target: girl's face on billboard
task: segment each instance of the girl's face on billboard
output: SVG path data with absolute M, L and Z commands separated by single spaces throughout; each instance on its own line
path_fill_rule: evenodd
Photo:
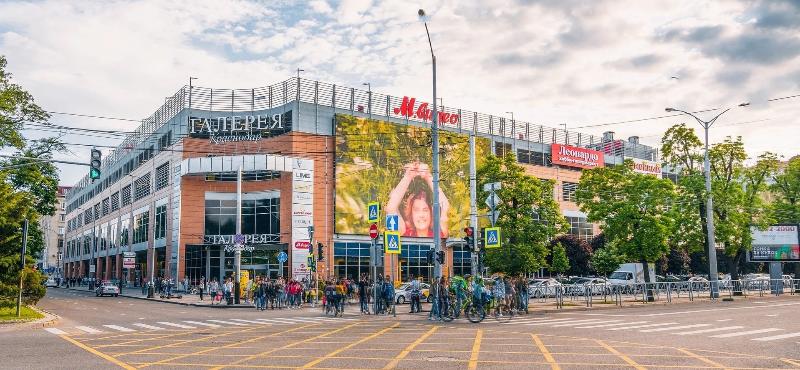
M 430 208 L 425 199 L 418 199 L 413 200 L 412 207 L 412 221 L 416 230 L 425 230 L 427 231 L 430 227 L 431 219 L 431 213 Z

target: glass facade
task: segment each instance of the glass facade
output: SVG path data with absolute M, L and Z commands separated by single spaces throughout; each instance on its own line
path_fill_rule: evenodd
M 167 223 L 167 219 L 166 215 L 167 209 L 166 203 L 155 208 L 155 214 L 154 237 L 155 240 L 162 239 L 166 237 Z
M 467 274 L 471 274 L 471 253 L 469 247 L 465 244 L 458 244 L 452 246 L 453 258 L 453 275 L 463 276 Z
M 593 231 L 592 224 L 588 222 L 585 217 L 581 217 L 565 216 L 570 226 L 569 234 L 574 235 L 586 241 L 590 241 L 594 235 L 593 236 Z
M 148 210 L 134 216 L 133 223 L 133 231 L 132 244 L 143 243 L 148 241 L 149 223 L 149 210 Z
M 367 242 L 336 242 L 334 245 L 334 260 L 333 273 L 335 277 L 345 277 L 357 279 L 363 274 L 367 274 L 367 276 L 371 276 L 369 268 L 370 266 L 370 251 L 371 243 Z
M 266 198 L 253 200 L 242 200 L 242 234 L 267 234 L 280 236 L 280 198 Z M 226 200 L 206 199 L 205 204 L 205 235 L 231 235 L 236 234 L 236 200 Z
M 433 264 L 427 264 L 427 251 L 433 247 L 428 244 L 407 244 L 403 243 L 400 258 L 400 267 L 401 275 L 400 277 L 402 281 L 407 281 L 412 277 L 422 276 L 425 281 L 430 281 L 433 268 Z

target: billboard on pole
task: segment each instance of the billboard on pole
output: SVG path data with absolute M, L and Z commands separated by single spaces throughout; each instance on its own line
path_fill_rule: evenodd
M 760 230 L 755 227 L 751 227 L 752 239 L 752 249 L 749 256 L 750 262 L 800 262 L 800 226 L 796 225 L 774 225 L 769 227 L 765 230 Z

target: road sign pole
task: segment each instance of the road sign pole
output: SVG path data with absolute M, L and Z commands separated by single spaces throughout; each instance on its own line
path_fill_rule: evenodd
M 477 184 L 476 175 L 475 140 L 474 132 L 471 132 L 469 138 L 470 155 L 469 157 L 470 185 L 470 225 L 473 230 L 478 230 L 477 207 L 477 192 L 476 188 Z M 466 246 L 471 250 L 471 272 L 473 276 L 478 275 L 478 250 L 477 237 L 473 234 L 471 245 Z

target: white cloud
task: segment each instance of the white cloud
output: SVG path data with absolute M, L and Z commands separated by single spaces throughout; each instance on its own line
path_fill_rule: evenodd
M 796 50 L 775 50 L 782 44 L 757 42 L 765 38 L 798 43 L 798 7 L 770 2 L 673 0 L 669 1 L 565 1 L 528 4 L 509 0 L 424 2 L 420 4 L 392 1 L 343 0 L 332 3 L 316 1 L 301 5 L 242 1 L 234 3 L 213 1 L 165 2 L 152 0 L 139 2 L 0 2 L 0 51 L 9 58 L 9 68 L 16 78 L 48 110 L 137 118 L 147 117 L 169 96 L 187 82 L 189 76 L 198 77 L 196 84 L 218 88 L 242 88 L 262 86 L 289 78 L 297 67 L 306 69 L 306 77 L 357 87 L 371 81 L 374 91 L 430 99 L 430 57 L 424 28 L 415 15 L 419 5 L 426 9 L 438 64 L 439 93 L 446 105 L 495 114 L 514 110 L 516 119 L 554 126 L 565 123 L 573 127 L 663 115 L 664 106 L 675 106 L 693 110 L 733 105 L 746 100 L 762 103 L 727 113 L 712 131 L 712 141 L 728 135 L 743 135 L 748 150 L 753 156 L 766 149 L 786 155 L 797 154 L 796 131 L 800 125 L 797 99 L 764 104 L 765 99 L 796 94 L 800 88 L 800 69 Z M 674 118 L 580 129 L 594 135 L 611 128 L 621 136 L 640 135 L 646 143 L 655 144 L 665 128 L 686 119 Z M 77 126 L 131 130 L 134 123 L 55 116 L 54 121 Z M 68 167 L 63 179 L 68 184 L 83 174 Z M 69 137 L 70 142 L 97 142 L 97 138 Z M 78 158 L 86 157 L 87 149 L 75 148 Z M 30 14 L 47 22 L 30 22 Z

